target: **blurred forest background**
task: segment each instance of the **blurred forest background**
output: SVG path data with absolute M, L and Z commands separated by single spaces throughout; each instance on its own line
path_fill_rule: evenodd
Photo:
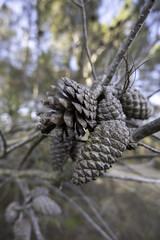
M 12 146 L 27 138 L 31 134 L 35 133 L 38 120 L 36 113 L 44 108 L 41 100 L 46 96 L 46 92 L 50 90 L 50 85 L 56 83 L 61 77 L 66 76 L 82 84 L 91 86 L 92 82 L 91 68 L 85 52 L 82 28 L 82 19 L 80 9 L 70 1 L 58 0 L 0 0 L 0 7 L 0 126 L 6 137 L 8 146 Z M 160 189 L 159 185 L 108 179 L 103 178 L 82 187 L 83 192 L 94 202 L 95 206 L 116 235 L 118 239 L 129 240 L 139 239 L 144 240 L 160 240 L 159 226 L 160 222 Z M 86 8 L 88 27 L 88 39 L 93 62 L 96 68 L 97 75 L 103 74 L 111 63 L 121 43 L 125 39 L 138 15 L 144 0 L 90 0 Z M 157 1 L 146 22 L 128 53 L 129 67 L 142 65 L 131 75 L 134 86 L 140 89 L 147 97 L 160 88 L 160 0 Z M 74 239 L 79 240 L 84 239 L 95 240 L 103 238 L 71 205 L 57 195 L 55 196 L 63 211 L 62 215 L 54 219 L 47 217 L 41 219 L 40 226 L 46 239 Z M 160 177 L 160 154 L 149 151 L 142 147 L 138 147 L 134 152 L 127 151 L 121 161 L 109 172 L 129 176 Z M 12 234 L 4 219 L 4 209 L 14 199 L 19 197 L 17 187 L 10 181 L 1 186 L 0 203 L 0 240 L 12 240 Z M 26 168 L 41 169 L 45 171 L 51 171 L 50 156 L 50 139 L 46 138 L 29 156 Z M 29 143 L 13 151 L 0 161 L 0 167 L 17 168 L 30 147 Z M 64 185 L 63 190 L 67 195 L 83 207 L 87 213 L 92 215 L 87 204 L 77 192 Z M 160 117 L 160 93 L 158 92 L 149 98 L 154 107 L 154 114 L 150 120 Z M 114 77 L 114 81 L 118 80 L 124 83 L 125 69 L 124 61 Z M 148 137 L 143 142 L 159 150 L 160 150 L 157 132 L 157 138 Z M 147 122 L 136 121 L 140 125 Z

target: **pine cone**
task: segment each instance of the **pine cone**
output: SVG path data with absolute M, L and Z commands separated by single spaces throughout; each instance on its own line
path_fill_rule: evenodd
M 111 120 L 106 122 L 101 122 L 94 130 L 90 135 L 88 140 L 82 147 L 80 155 L 77 160 L 77 164 L 73 176 L 73 183 L 78 185 L 89 182 L 96 179 L 98 177 L 103 175 L 105 171 L 111 167 L 111 164 L 117 162 L 118 158 L 122 156 L 122 152 L 126 150 L 126 146 L 128 145 L 129 141 L 129 133 L 128 129 L 123 121 L 119 120 Z
M 28 219 L 24 218 L 21 219 L 20 217 L 15 223 L 13 227 L 14 239 L 15 240 L 30 240 L 31 236 L 31 225 Z
M 58 87 L 52 86 L 53 93 L 48 93 L 48 97 L 43 103 L 51 109 L 51 111 L 46 113 L 42 112 L 38 114 L 40 117 L 40 125 L 38 126 L 43 133 L 48 133 L 55 128 L 56 133 L 59 138 L 65 135 L 71 138 L 75 136 L 75 131 L 79 136 L 83 136 L 85 133 L 85 129 L 92 130 L 96 125 L 96 117 L 97 103 L 96 96 L 94 92 L 79 84 L 74 81 L 67 78 L 63 78 L 58 81 Z
M 69 138 L 64 137 L 63 139 L 63 143 L 62 141 L 60 142 L 56 135 L 52 137 L 51 138 L 50 149 L 51 163 L 52 161 L 53 170 L 62 170 L 63 166 L 67 160 L 70 156 L 70 152 L 72 145 L 72 140 Z
M 122 96 L 122 88 L 117 88 L 117 93 L 118 93 L 117 97 L 119 98 L 122 105 L 123 111 L 128 118 L 141 119 L 147 119 L 151 116 L 152 110 L 152 108 L 147 98 L 138 90 L 134 88 L 127 90 Z
M 43 215 L 50 216 L 55 216 L 59 214 L 61 214 L 61 210 L 60 206 L 57 203 L 47 196 L 39 196 L 35 198 L 34 198 L 32 202 L 32 206 L 35 211 Z
M 11 203 L 7 206 L 7 207 L 5 211 L 5 216 L 6 222 L 10 223 L 14 223 L 17 218 L 19 214 L 18 210 L 17 210 L 19 206 L 19 203 L 17 202 L 13 202 Z
M 111 84 L 110 86 L 104 87 L 104 94 L 105 94 L 103 99 L 98 103 L 97 116 L 97 122 L 99 122 L 113 119 L 116 120 L 116 119 L 119 120 L 124 118 L 124 114 L 122 108 L 122 106 L 119 100 L 113 95 L 114 91 L 114 88 Z

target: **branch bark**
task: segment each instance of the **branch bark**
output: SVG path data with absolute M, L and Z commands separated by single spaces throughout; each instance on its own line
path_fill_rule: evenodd
M 157 119 L 146 124 L 140 127 L 135 130 L 134 131 L 132 135 L 133 140 L 136 142 L 140 141 L 140 140 L 157 132 L 160 131 L 160 118 L 157 118 Z

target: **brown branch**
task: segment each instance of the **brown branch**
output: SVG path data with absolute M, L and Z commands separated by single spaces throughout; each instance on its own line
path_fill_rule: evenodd
M 134 131 L 132 135 L 133 140 L 136 142 L 140 141 L 140 140 L 157 132 L 160 131 L 160 118 L 157 118 L 157 119 L 146 124 L 140 127 L 139 127 L 135 130 Z
M 140 14 L 136 22 L 131 30 L 124 43 L 120 46 L 118 51 L 110 67 L 105 79 L 104 80 L 103 85 L 105 85 L 109 84 L 112 79 L 112 78 L 116 72 L 123 58 L 123 57 L 126 53 L 135 39 L 138 33 L 145 21 L 147 17 L 150 12 L 151 9 L 155 2 L 155 0 L 148 0 L 144 5 Z

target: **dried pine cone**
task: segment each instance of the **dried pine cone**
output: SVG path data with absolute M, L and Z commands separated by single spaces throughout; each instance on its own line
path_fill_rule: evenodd
M 15 223 L 13 226 L 14 240 L 30 240 L 31 238 L 31 226 L 30 221 L 26 218 L 19 218 Z
M 47 196 L 42 196 L 42 195 L 37 197 L 32 200 L 32 206 L 35 211 L 43 215 L 50 216 L 55 216 L 61 214 L 61 210 L 60 206 L 57 203 Z
M 111 164 L 117 162 L 118 158 L 122 156 L 122 152 L 125 151 L 127 146 L 129 142 L 129 133 L 128 129 L 125 124 L 122 120 L 109 120 L 111 121 L 102 122 L 98 125 L 90 135 L 86 143 L 82 147 L 80 155 L 77 160 L 78 160 L 73 177 L 73 183 L 78 185 L 89 182 L 96 179 L 98 177 L 103 175 L 105 171 L 111 167 Z
M 134 88 L 127 90 L 123 95 L 122 92 L 122 88 L 117 88 L 117 93 L 118 93 L 117 97 L 119 98 L 122 105 L 123 110 L 125 114 L 128 118 L 143 119 L 147 119 L 151 116 L 152 110 L 152 108 L 147 98 L 138 90 Z
M 62 170 L 63 166 L 67 160 L 70 156 L 70 150 L 72 146 L 72 140 L 66 137 L 63 138 L 63 142 L 58 140 L 60 139 L 53 135 L 53 137 L 51 137 L 50 149 L 51 163 L 52 161 L 53 170 Z
M 89 130 L 93 129 L 96 125 L 96 119 L 97 101 L 94 92 L 79 84 L 74 81 L 67 78 L 62 78 L 58 83 L 58 87 L 52 86 L 53 93 L 48 93 L 48 98 L 44 101 L 44 105 L 48 106 L 52 111 L 45 113 L 39 113 L 40 118 L 40 123 L 41 123 L 38 127 L 41 129 L 42 133 L 48 133 L 52 130 L 55 129 L 57 136 L 61 137 L 65 135 L 71 138 L 75 136 L 75 131 L 79 136 L 83 136 L 85 133 L 85 129 L 89 128 Z
M 109 120 L 113 119 L 118 120 L 119 118 L 119 120 L 124 118 L 124 114 L 122 108 L 122 106 L 119 100 L 113 95 L 114 91 L 114 88 L 111 84 L 110 86 L 104 87 L 104 98 L 98 103 L 97 116 L 97 122 Z

